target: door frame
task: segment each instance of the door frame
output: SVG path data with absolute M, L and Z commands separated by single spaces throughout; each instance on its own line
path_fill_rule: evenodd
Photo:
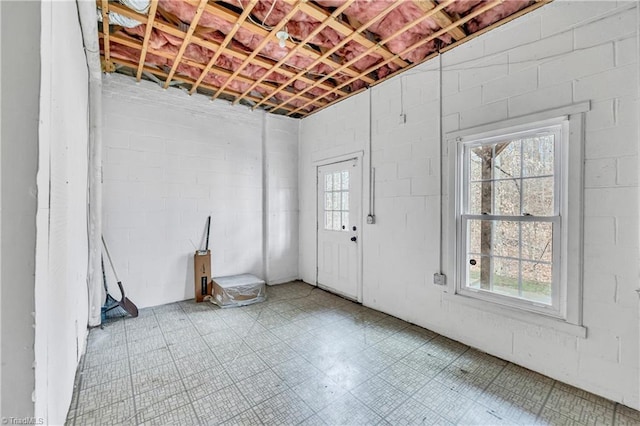
M 315 286 L 331 291 L 333 290 L 320 285 L 318 281 L 319 269 L 319 233 L 320 219 L 318 213 L 320 207 L 318 201 L 319 181 L 318 176 L 320 167 L 344 162 L 354 160 L 358 162 L 360 173 L 360 209 L 358 241 L 357 247 L 356 284 L 356 301 L 362 304 L 363 298 L 363 241 L 364 229 L 363 225 L 364 209 L 363 205 L 364 199 L 364 175 L 364 165 L 363 161 L 364 155 L 364 151 L 360 150 L 346 154 L 314 160 L 312 163 L 315 170 L 315 220 L 316 224 L 315 241 Z

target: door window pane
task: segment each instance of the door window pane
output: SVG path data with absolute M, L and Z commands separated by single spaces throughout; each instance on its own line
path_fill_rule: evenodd
M 325 174 L 324 210 L 325 212 L 325 230 L 342 231 L 348 231 L 349 223 L 349 195 L 350 173 L 349 169 Z
M 325 176 L 325 191 L 332 191 L 333 189 L 333 176 L 332 174 L 328 174 L 326 175 Z
M 349 188 L 349 171 L 347 170 L 343 171 L 342 172 L 342 176 L 341 174 L 342 180 L 341 189 L 344 190 L 348 190 Z

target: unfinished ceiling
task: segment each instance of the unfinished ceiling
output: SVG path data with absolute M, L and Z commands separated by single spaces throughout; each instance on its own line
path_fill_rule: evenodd
M 103 69 L 155 81 L 165 87 L 180 86 L 192 93 L 196 92 L 288 116 L 302 117 L 327 107 L 456 46 L 474 37 L 539 7 L 552 0 L 309 0 L 123 0 L 117 1 L 98 0 Z

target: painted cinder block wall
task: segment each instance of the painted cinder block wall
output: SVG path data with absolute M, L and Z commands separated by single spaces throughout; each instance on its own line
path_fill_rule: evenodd
M 87 332 L 88 308 L 87 276 L 88 270 L 87 206 L 89 126 L 88 122 L 89 96 L 89 78 L 77 6 L 74 2 L 55 2 L 43 1 L 41 8 L 41 67 L 39 121 L 37 236 L 35 259 L 35 400 L 35 416 L 48 424 L 63 424 L 72 398 L 76 368 L 85 348 Z
M 361 241 L 363 253 L 363 304 L 428 328 L 492 354 L 637 409 L 640 405 L 638 278 L 638 4 L 633 2 L 594 2 L 556 1 L 442 55 L 442 83 L 440 87 L 439 58 L 301 121 L 300 138 L 300 273 L 305 282 L 315 283 L 315 160 L 364 150 L 366 165 L 369 154 L 375 171 L 375 225 L 364 225 Z M 591 101 L 591 110 L 586 114 L 584 155 L 583 324 L 587 329 L 586 339 L 552 326 L 538 326 L 516 318 L 472 307 L 445 296 L 443 288 L 432 284 L 433 274 L 439 270 L 440 205 L 448 206 L 448 170 L 447 143 L 440 144 L 438 129 L 442 118 L 443 133 L 451 132 L 584 101 Z M 444 273 L 453 276 L 446 266 L 448 234 L 444 228 Z M 440 152 L 443 156 L 444 193 L 440 198 Z M 371 139 L 373 149 L 369 152 L 369 96 L 372 101 Z M 442 94 L 442 115 L 440 111 L 440 90 Z
M 279 282 L 290 277 L 297 277 L 297 199 L 290 194 L 297 194 L 297 122 L 292 119 L 271 116 L 240 106 L 232 108 L 225 102 L 212 102 L 205 96 L 195 95 L 191 97 L 177 89 L 162 90 L 157 84 L 145 81 L 138 83 L 128 77 L 112 74 L 103 78 L 103 114 L 104 118 L 103 187 L 104 236 L 109 245 L 117 270 L 129 296 L 140 308 L 194 298 L 193 251 L 204 247 L 206 217 L 212 215 L 209 248 L 212 252 L 212 271 L 214 276 L 251 273 L 270 282 Z M 274 217 L 287 217 L 286 221 L 264 219 L 267 205 Z M 273 271 L 273 280 L 266 272 Z

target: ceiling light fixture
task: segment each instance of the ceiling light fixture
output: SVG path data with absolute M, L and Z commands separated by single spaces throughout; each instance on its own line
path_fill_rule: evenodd
M 286 29 L 276 33 L 276 37 L 279 41 L 279 45 L 282 49 L 283 48 L 286 46 L 286 42 L 289 37 L 290 37 Z

